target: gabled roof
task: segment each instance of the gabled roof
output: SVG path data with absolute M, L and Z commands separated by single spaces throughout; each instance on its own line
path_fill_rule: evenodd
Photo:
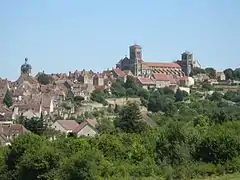
M 57 120 L 56 122 L 60 124 L 65 130 L 72 130 L 72 131 L 78 127 L 80 125 L 74 120 Z
M 124 77 L 126 75 L 125 72 L 118 68 L 114 69 L 113 68 L 113 72 L 120 77 Z
M 83 129 L 86 125 L 88 125 L 95 130 L 96 130 L 96 127 L 98 123 L 96 119 L 87 119 L 79 125 L 75 130 L 74 128 L 74 132 L 77 133 Z
M 29 132 L 23 125 L 19 124 L 0 124 L 0 134 L 2 134 L 6 136 L 10 136 L 16 134 L 22 134 L 28 132 Z

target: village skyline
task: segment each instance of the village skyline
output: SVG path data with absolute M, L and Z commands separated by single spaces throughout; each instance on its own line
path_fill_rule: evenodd
M 61 71 L 54 70 L 50 71 L 48 71 L 44 70 L 49 68 L 40 67 L 36 67 L 34 65 L 31 72 L 31 76 L 35 76 L 39 73 L 43 72 L 47 74 L 69 74 L 69 72 L 73 72 L 77 70 L 79 71 L 84 70 L 88 71 L 92 71 L 95 73 L 101 73 L 104 71 L 114 69 L 116 65 L 116 62 L 122 58 L 118 58 L 120 59 L 116 59 L 115 63 L 111 66 L 104 68 L 101 69 L 93 67 L 94 68 L 89 67 L 87 68 L 83 67 L 79 67 L 77 64 L 75 68 L 74 68 L 67 70 L 61 72 Z M 34 59 L 32 59 L 27 56 L 23 57 L 25 58 L 21 58 L 22 60 L 23 61 L 19 64 L 13 64 L 14 68 L 14 69 L 18 68 L 17 72 L 14 72 L 14 77 L 12 76 L 8 77 L 1 74 L 0 78 L 9 80 L 14 81 L 18 78 L 21 71 L 19 68 L 24 62 L 26 58 L 29 64 L 35 64 Z M 201 62 L 202 61 L 197 59 L 198 63 L 200 64 L 202 69 L 209 68 L 213 68 L 217 71 L 223 71 L 228 68 L 235 69 L 239 67 L 223 67 L 218 69 L 213 66 L 207 66 L 201 63 Z M 181 58 L 181 54 L 179 52 L 179 58 L 172 60 L 167 61 L 167 60 L 159 61 L 155 61 L 153 62 L 159 63 L 163 63 L 174 62 L 180 59 Z M 195 55 L 193 53 L 186 50 L 181 53 L 188 52 L 192 54 L 193 54 L 195 60 L 196 60 Z M 121 57 L 123 58 L 125 57 L 129 57 L 129 54 L 128 56 L 126 52 L 125 55 Z M 132 44 L 132 46 L 134 45 L 138 45 L 136 44 Z M 145 58 L 143 57 L 142 59 L 144 60 Z M 144 57 L 144 54 L 143 55 Z

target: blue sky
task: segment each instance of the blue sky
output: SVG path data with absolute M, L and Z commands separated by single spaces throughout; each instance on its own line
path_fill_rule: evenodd
M 20 65 L 24 62 L 24 58 L 27 56 L 32 67 L 34 73 L 41 71 L 50 72 L 64 72 L 73 71 L 77 69 L 92 69 L 96 71 L 100 71 L 104 69 L 113 67 L 118 60 L 128 54 L 128 46 L 134 43 L 142 45 L 143 49 L 143 57 L 145 61 L 168 62 L 180 58 L 180 54 L 186 50 L 191 51 L 204 67 L 212 66 L 219 70 L 229 67 L 239 67 L 240 37 L 240 0 L 234 0 L 118 0 L 20 0 L 0 0 L 0 63 L 0 76 L 14 80 L 19 76 L 20 70 Z

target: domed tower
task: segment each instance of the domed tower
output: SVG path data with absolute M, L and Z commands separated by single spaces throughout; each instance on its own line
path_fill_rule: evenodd
M 31 69 L 32 69 L 31 65 L 26 62 L 28 62 L 28 58 L 25 58 L 25 62 L 21 67 L 21 75 L 28 75 L 28 77 L 31 73 Z

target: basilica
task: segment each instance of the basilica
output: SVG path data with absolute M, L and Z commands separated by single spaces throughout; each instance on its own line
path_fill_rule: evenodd
M 116 68 L 118 68 L 124 71 L 125 70 L 129 70 L 136 76 L 140 76 L 151 75 L 154 73 L 161 73 L 166 75 L 170 75 L 174 76 L 179 77 L 189 76 L 190 73 L 192 68 L 196 67 L 200 67 L 199 63 L 195 60 L 194 61 L 193 56 L 192 54 L 188 52 L 184 52 L 182 55 L 182 59 L 180 60 L 175 61 L 171 62 L 145 62 L 142 57 L 142 47 L 139 45 L 133 44 L 135 45 L 130 46 L 129 49 L 129 57 L 130 58 L 126 57 L 122 59 L 116 64 Z

